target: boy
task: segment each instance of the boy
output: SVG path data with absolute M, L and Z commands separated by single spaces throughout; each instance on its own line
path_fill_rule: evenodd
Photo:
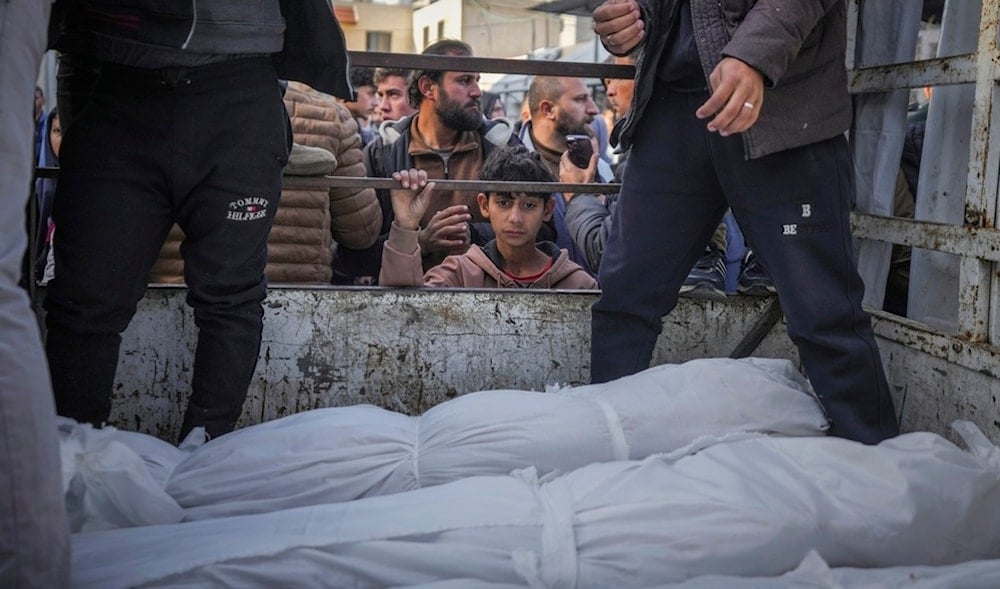
M 579 265 L 569 260 L 567 251 L 558 249 L 552 242 L 536 242 L 537 235 L 544 222 L 551 218 L 555 203 L 550 193 L 478 193 L 477 200 L 482 216 L 489 221 L 496 237 L 481 248 L 475 245 L 469 246 L 468 232 L 453 237 L 449 244 L 452 252 L 442 263 L 423 273 L 418 239 L 419 223 L 431 199 L 435 183 L 427 181 L 426 172 L 413 169 L 392 174 L 403 188 L 391 190 L 391 198 L 395 219 L 384 247 L 379 283 L 383 286 L 429 286 L 436 287 L 597 289 L 597 281 Z M 486 181 L 554 182 L 552 175 L 538 157 L 522 146 L 511 146 L 494 150 L 483 165 L 479 178 Z

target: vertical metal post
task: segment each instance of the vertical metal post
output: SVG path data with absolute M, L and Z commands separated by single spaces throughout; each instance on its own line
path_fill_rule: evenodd
M 997 112 L 997 78 L 1000 71 L 1000 55 L 997 44 L 1000 16 L 1000 2 L 985 1 L 982 5 L 976 63 L 977 72 L 971 131 L 969 164 L 965 211 L 965 225 L 977 227 L 994 227 L 997 220 L 998 166 L 998 149 L 1000 138 L 1000 124 L 993 124 Z M 999 297 L 991 296 L 992 264 L 973 257 L 963 257 L 959 275 L 958 334 L 977 342 L 990 342 L 991 300 Z M 996 320 L 996 303 L 994 303 L 994 320 Z

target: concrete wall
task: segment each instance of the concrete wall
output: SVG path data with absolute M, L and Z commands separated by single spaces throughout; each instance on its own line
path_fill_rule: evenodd
M 550 384 L 583 384 L 589 380 L 589 308 L 597 296 L 592 293 L 381 289 L 273 288 L 267 296 L 263 344 L 255 376 L 240 424 L 247 425 L 314 408 L 369 403 L 409 414 L 419 414 L 438 403 L 467 392 L 507 388 L 542 390 Z M 996 442 L 1000 442 L 1000 363 L 997 349 L 970 345 L 882 316 L 875 321 L 886 369 L 905 431 L 928 430 L 947 435 L 953 419 L 972 419 Z M 124 336 L 114 397 L 113 424 L 174 440 L 189 390 L 196 331 L 183 288 L 152 288 Z M 652 363 L 677 363 L 705 356 L 730 356 L 765 311 L 770 299 L 734 296 L 722 303 L 683 298 L 666 320 Z M 752 355 L 798 359 L 781 320 L 767 334 Z
M 414 10 L 412 36 L 419 52 L 424 48 L 424 27 L 428 29 L 428 45 L 442 38 L 460 39 L 472 46 L 474 55 L 481 57 L 510 57 L 527 54 L 537 48 L 559 45 L 561 24 L 559 16 L 527 9 L 537 4 L 537 0 L 509 0 L 502 5 L 487 6 L 467 0 L 440 0 Z M 438 22 L 443 22 L 443 35 L 438 35 Z
M 366 51 L 367 32 L 387 32 L 391 34 L 391 51 L 395 53 L 412 53 L 418 50 L 413 35 L 412 18 L 413 10 L 411 6 L 405 5 L 390 5 L 364 2 L 352 3 L 344 3 L 338 2 L 338 5 L 349 4 L 353 5 L 358 16 L 356 24 L 342 24 L 348 49 L 356 51 Z

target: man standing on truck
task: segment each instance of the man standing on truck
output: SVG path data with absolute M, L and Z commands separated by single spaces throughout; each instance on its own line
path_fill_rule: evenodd
M 121 337 L 146 289 L 150 269 L 172 225 L 176 222 L 186 235 L 181 247 L 188 296 L 198 330 L 190 396 L 179 437 L 202 425 L 212 438 L 231 431 L 240 417 L 261 344 L 267 237 L 275 214 L 292 136 L 278 78 L 298 80 L 341 97 L 354 98 L 347 77 L 343 35 L 327 0 L 269 0 L 247 3 L 236 0 L 154 3 L 137 0 L 90 0 L 73 4 L 66 14 L 64 47 L 70 55 L 87 57 L 96 65 L 96 78 L 72 94 L 70 102 L 87 102 L 67 130 L 62 146 L 61 171 L 53 213 L 59 236 L 54 253 L 58 272 L 46 296 L 49 358 L 58 413 L 99 426 L 109 418 Z
M 603 295 L 592 307 L 592 382 L 608 381 L 647 368 L 665 315 L 676 305 L 680 287 L 728 205 L 774 281 L 787 321 L 788 331 L 831 422 L 831 434 L 871 444 L 898 434 L 897 420 L 868 314 L 861 307 L 864 286 L 855 267 L 849 224 L 849 210 L 854 188 L 846 132 L 852 116 L 845 71 L 846 7 L 844 0 L 757 0 L 607 0 L 594 10 L 595 31 L 612 55 L 638 53 L 634 106 L 619 135 L 623 150 L 631 147 L 629 165 L 599 275 Z

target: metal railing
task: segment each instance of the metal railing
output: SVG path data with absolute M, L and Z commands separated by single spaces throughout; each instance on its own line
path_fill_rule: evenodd
M 1000 232 L 996 228 L 1000 151 L 1000 51 L 997 46 L 1000 29 L 1000 2 L 983 0 L 976 53 L 852 70 L 848 73 L 851 93 L 873 93 L 904 89 L 974 83 L 975 90 L 969 141 L 970 154 L 962 224 L 954 224 L 887 217 L 862 213 L 852 213 L 852 225 L 856 237 L 912 246 L 960 256 L 957 325 L 953 333 L 945 333 L 922 324 L 876 311 L 882 325 L 876 327 L 880 335 L 921 349 L 936 356 L 1000 377 L 1000 281 L 996 272 L 1000 258 Z

